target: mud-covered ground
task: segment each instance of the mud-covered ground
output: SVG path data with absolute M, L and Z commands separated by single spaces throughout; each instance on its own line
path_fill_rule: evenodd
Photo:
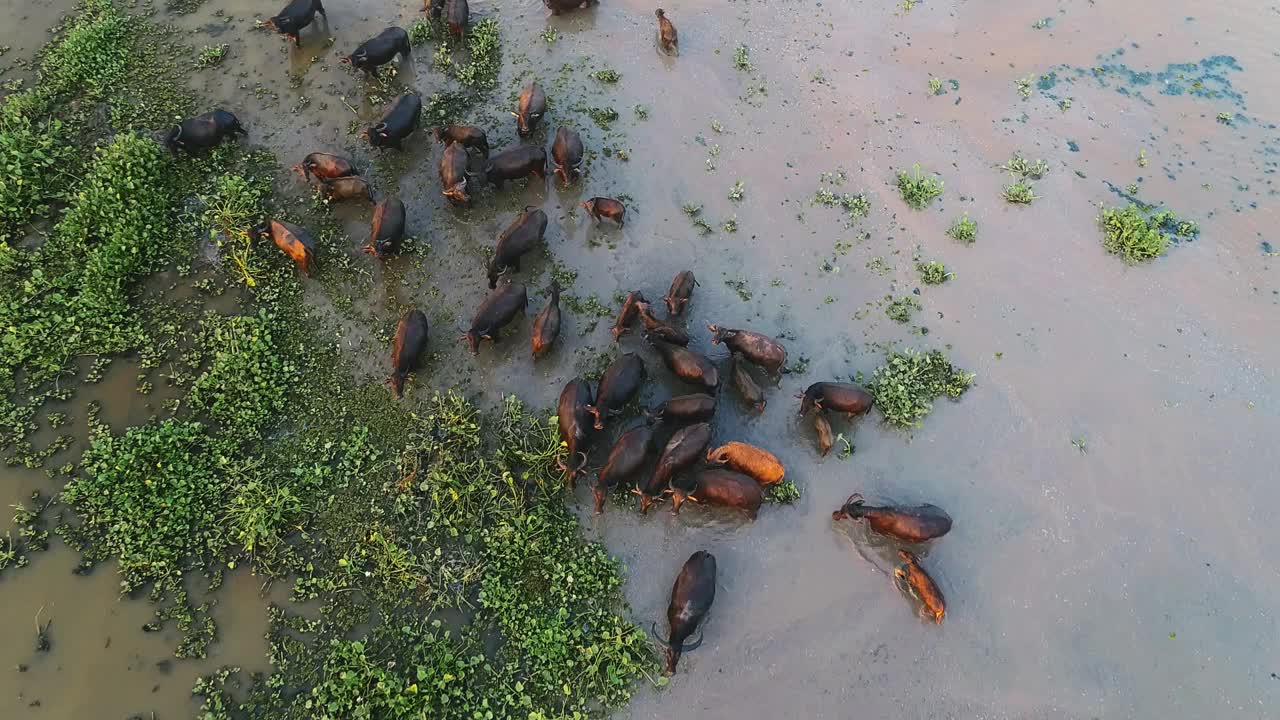
M 469 212 L 448 209 L 438 191 L 439 148 L 419 133 L 404 154 L 375 159 L 351 132 L 378 114 L 366 85 L 337 60 L 387 24 L 410 25 L 416 4 L 330 1 L 328 25 L 306 31 L 299 51 L 253 25 L 270 6 L 211 0 L 170 22 L 191 46 L 227 43 L 227 60 L 195 75 L 201 91 L 242 118 L 250 138 L 289 163 L 316 149 L 351 153 L 384 191 L 400 190 L 418 251 L 383 268 L 355 255 L 367 235 L 368 209 L 339 207 L 351 247 L 324 249 L 368 267 L 365 285 L 312 293 L 333 315 L 365 381 L 385 373 L 386 341 L 402 304 L 420 305 L 431 317 L 433 361 L 410 388 L 409 403 L 452 385 L 486 403 L 505 391 L 550 406 L 565 381 L 613 352 L 605 319 L 589 309 L 633 288 L 661 297 L 676 270 L 693 269 L 700 280 L 688 325 L 711 355 L 705 323 L 749 327 L 785 338 L 796 369 L 768 392 L 768 411 L 756 418 L 726 394 L 715 422 L 716 440 L 743 439 L 774 451 L 805 494 L 794 506 L 767 506 L 755 523 L 693 508 L 676 518 L 616 506 L 592 518 L 586 489 L 577 491 L 585 525 L 628 565 L 627 595 L 639 620 L 662 622 L 672 577 L 693 549 L 710 549 L 720 562 L 718 597 L 703 647 L 687 656 L 667 689 L 644 688 L 620 717 L 894 717 L 917 718 L 1272 717 L 1280 704 L 1277 539 L 1272 520 L 1280 425 L 1280 283 L 1275 188 L 1280 100 L 1270 92 L 1280 17 L 1267 3 L 923 3 L 677 2 L 665 6 L 680 31 L 681 56 L 667 59 L 654 49 L 652 4 L 617 1 L 555 19 L 536 2 L 472 3 L 473 18 L 498 17 L 504 37 L 504 65 L 493 107 L 475 117 L 496 149 L 516 140 L 509 99 L 531 77 L 544 83 L 551 103 L 545 144 L 561 121 L 579 126 L 594 155 L 583 183 L 571 190 L 516 187 L 483 195 Z M 221 636 L 206 662 L 171 660 L 173 638 L 139 631 L 152 612 L 144 600 L 120 600 L 110 568 L 75 578 L 73 554 L 58 546 L 0 584 L 0 717 L 190 716 L 190 680 L 225 663 L 265 670 L 260 579 L 232 572 L 213 611 Z M 549 256 L 577 275 L 559 349 L 536 365 L 528 359 L 527 323 L 474 361 L 455 337 L 485 294 L 483 249 L 525 204 L 547 210 Z M 810 382 L 870 374 L 890 344 L 942 349 L 978 379 L 958 403 L 940 400 L 921 428 L 907 433 L 882 426 L 878 414 L 838 427 L 856 450 L 819 459 L 792 396 Z M 956 527 L 923 555 L 949 602 L 943 625 L 923 624 L 890 582 L 892 552 L 857 528 L 833 525 L 829 514 L 854 490 L 874 499 L 944 506 Z M 1103 253 L 1097 206 L 1125 204 L 1125 194 L 1198 221 L 1200 236 L 1137 268 Z M 2 63 L 32 55 L 65 5 L 0 0 Z M 100 398 L 113 428 L 145 420 L 163 398 L 134 394 L 135 371 L 118 363 L 106 380 L 71 403 Z M 997 167 L 1016 151 L 1050 163 L 1031 206 L 1008 205 L 999 195 L 1011 178 Z M 897 171 L 918 164 L 943 176 L 946 192 L 925 211 L 908 210 L 895 189 Z M 573 206 L 591 195 L 627 196 L 631 214 L 624 230 L 594 226 Z M 811 202 L 821 187 L 867 196 L 871 215 L 847 228 L 841 211 Z M 8 506 L 47 486 L 42 474 L 0 468 L 0 499 Z M 425 94 L 449 88 L 423 49 L 397 79 Z M 683 391 L 634 336 L 622 342 L 651 361 L 650 401 Z M 888 320 L 881 305 L 888 296 L 915 296 L 922 308 L 907 325 Z M 553 269 L 549 258 L 525 266 L 533 315 Z M 942 260 L 956 276 L 940 287 L 919 284 L 915 260 Z M 964 212 L 978 223 L 977 243 L 965 247 L 943 233 Z M 51 624 L 52 653 L 34 653 L 36 614 Z M 581 110 L 614 107 L 620 116 L 606 132 Z M 701 235 L 681 207 L 691 202 L 716 232 Z M 312 202 L 296 178 L 279 180 L 302 203 Z M 588 76 L 605 67 L 622 74 L 615 85 Z M 734 68 L 737 46 L 747 46 L 750 69 Z M 1015 81 L 1035 75 L 1024 98 Z M 839 188 L 821 176 L 844 170 Z

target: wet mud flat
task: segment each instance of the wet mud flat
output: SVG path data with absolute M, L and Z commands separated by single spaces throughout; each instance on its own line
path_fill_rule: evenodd
M 687 324 L 698 347 L 722 359 L 701 330 L 708 322 L 778 334 L 805 366 L 768 390 L 765 414 L 752 417 L 726 392 L 715 420 L 715 440 L 751 441 L 776 453 L 805 494 L 792 506 L 767 506 L 755 522 L 695 508 L 640 516 L 615 501 L 596 517 L 581 486 L 574 506 L 587 530 L 627 565 L 626 596 L 638 621 L 662 618 L 674 572 L 695 548 L 716 554 L 721 582 L 703 647 L 687 656 L 667 689 L 642 688 L 620 717 L 751 717 L 785 713 L 838 718 L 853 712 L 914 717 L 1099 717 L 1140 714 L 1203 714 L 1225 705 L 1242 717 L 1265 717 L 1276 704 L 1276 537 L 1269 529 L 1277 421 L 1277 278 L 1272 184 L 1277 101 L 1264 92 L 1278 19 L 1259 5 L 1235 2 L 1213 13 L 1163 4 L 1160 10 L 1033 2 L 1014 11 L 961 4 L 705 4 L 667 7 L 682 34 L 679 59 L 655 52 L 650 8 L 622 2 L 547 20 L 540 4 L 474 4 L 473 14 L 500 19 L 505 58 L 493 104 L 474 114 L 496 149 L 516 141 L 507 107 L 525 81 L 540 78 L 552 102 L 543 143 L 560 121 L 578 124 L 595 155 L 575 190 L 516 187 L 481 197 L 472 211 L 451 211 L 437 192 L 438 147 L 419 135 L 403 155 L 376 157 L 360 146 L 350 125 L 377 117 L 366 87 L 337 63 L 338 55 L 391 22 L 409 26 L 418 9 L 331 3 L 328 30 L 294 51 L 252 25 L 260 8 L 211 2 L 172 20 L 196 45 L 228 43 L 228 59 L 194 79 L 287 165 L 311 150 L 344 150 L 370 169 L 376 187 L 397 187 L 409 208 L 415 253 L 381 267 L 367 263 L 346 298 L 323 288 L 308 291 L 339 325 L 338 345 L 356 363 L 358 382 L 382 380 L 390 332 L 403 304 L 421 305 L 433 322 L 432 359 L 409 387 L 409 404 L 454 386 L 484 405 L 511 391 L 533 406 L 549 407 L 566 381 L 613 355 L 602 307 L 632 288 L 659 297 L 677 270 L 694 269 L 700 280 Z M 40 711 L 78 717 L 77 696 L 124 713 L 191 714 L 189 661 L 160 676 L 165 645 L 133 631 L 151 612 L 144 602 L 118 599 L 106 565 L 87 580 L 67 576 L 73 561 L 55 548 L 0 586 L 15 611 L 4 646 L 32 670 L 0 679 L 6 717 Z M 920 428 L 901 432 L 871 417 L 838 426 L 855 450 L 819 458 L 792 396 L 811 381 L 871 375 L 889 344 L 942 349 L 978 379 L 958 404 L 939 400 Z M 524 205 L 541 206 L 552 219 L 548 259 L 524 268 L 534 313 L 556 266 L 577 273 L 559 347 L 544 362 L 527 359 L 528 318 L 474 360 L 449 338 L 485 296 L 483 249 Z M 829 514 L 854 490 L 878 501 L 938 503 L 957 521 L 954 530 L 922 557 L 949 600 L 942 626 L 921 623 L 891 584 L 893 553 L 857 526 L 833 525 Z M 1111 188 L 1198 220 L 1200 234 L 1152 263 L 1130 267 L 1102 251 L 1096 206 L 1128 203 Z M 208 663 L 262 667 L 262 606 L 248 576 L 219 591 L 220 638 Z M 107 649 L 100 628 L 83 634 L 84 653 L 69 653 L 68 598 L 127 616 Z M 895 188 L 896 173 L 917 163 L 945 180 L 944 195 L 921 212 L 908 209 Z M 1000 199 L 1012 178 L 999 168 L 1015 151 L 1049 163 L 1027 208 Z M 572 208 L 590 195 L 628 196 L 626 228 L 596 227 Z M 58 673 L 31 662 L 32 615 L 60 607 L 51 630 Z M 332 213 L 352 245 L 326 251 L 359 263 L 368 210 L 340 206 Z M 847 228 L 845 213 L 813 202 L 821 188 L 865 195 L 870 213 Z M 684 392 L 635 336 L 621 346 L 643 354 L 655 379 L 645 404 Z M 421 52 L 398 80 L 429 94 L 444 85 Z M 138 402 L 127 370 L 108 406 L 132 406 L 121 426 L 158 412 Z M 26 500 L 42 476 L 4 468 L 6 504 Z M 1168 70 L 1191 78 L 1182 94 L 1157 93 L 1140 78 Z M 115 667 L 147 667 L 94 688 L 90 649 Z M 916 260 L 942 260 L 955 277 L 936 287 L 919 283 Z M 886 299 L 911 296 L 922 306 L 904 325 L 885 316 Z M 979 225 L 976 243 L 964 247 L 944 233 L 965 212 Z M 608 131 L 590 118 L 592 107 L 619 111 Z M 277 180 L 300 204 L 311 202 L 294 178 Z M 589 77 L 606 66 L 622 74 L 616 86 Z M 747 47 L 749 70 L 733 65 L 737 47 Z M 1235 64 L 1201 64 L 1227 54 Z

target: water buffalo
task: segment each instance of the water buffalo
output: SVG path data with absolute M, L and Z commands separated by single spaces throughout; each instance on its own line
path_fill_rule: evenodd
M 236 117 L 228 111 L 218 109 L 183 121 L 168 132 L 163 143 L 175 157 L 180 149 L 190 154 L 193 150 L 203 150 L 217 145 L 224 139 L 233 139 L 238 135 L 248 135 Z
M 320 0 L 291 0 L 279 14 L 270 18 L 263 23 L 263 27 L 283 35 L 293 40 L 295 46 L 300 46 L 300 31 L 312 23 L 316 14 L 320 14 L 327 21 L 327 15 Z
M 392 26 L 384 30 L 376 36 L 362 43 L 353 53 L 342 60 L 343 63 L 363 71 L 370 77 L 375 76 L 379 67 L 392 61 L 398 53 L 402 60 L 410 58 L 411 48 L 408 34 L 403 28 Z

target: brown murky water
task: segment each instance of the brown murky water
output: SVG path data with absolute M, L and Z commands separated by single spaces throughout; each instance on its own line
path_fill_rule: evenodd
M 560 348 L 535 367 L 527 360 L 527 325 L 473 362 L 453 337 L 485 294 L 481 251 L 522 205 L 541 205 L 554 220 L 547 239 L 554 258 L 580 273 L 572 293 L 604 300 L 635 287 L 660 297 L 675 271 L 691 267 L 700 278 L 689 323 L 704 348 L 706 321 L 787 335 L 791 357 L 810 359 L 805 374 L 786 376 L 761 417 L 749 417 L 727 396 L 716 420 L 716 439 L 753 441 L 777 453 L 806 494 L 794 507 L 767 507 L 754 524 L 693 508 L 677 519 L 662 511 L 644 518 L 618 507 L 585 522 L 630 567 L 627 594 L 639 619 L 662 621 L 671 581 L 689 552 L 704 547 L 719 557 L 721 583 L 703 647 L 687 656 L 668 690 L 643 689 L 621 717 L 888 717 L 931 718 L 1273 717 L 1280 706 L 1279 541 L 1272 522 L 1280 424 L 1280 263 L 1259 244 L 1278 246 L 1273 178 L 1280 97 L 1270 91 L 1280 13 L 1257 0 L 1216 3 L 926 2 L 903 14 L 894 3 L 675 3 L 665 6 L 681 32 L 681 57 L 668 60 L 654 50 L 652 5 L 618 1 L 559 19 L 530 1 L 472 4 L 473 16 L 499 16 L 507 42 L 500 98 L 537 76 L 554 104 L 544 141 L 566 117 L 597 150 L 607 138 L 572 106 L 613 106 L 622 114 L 607 142 L 629 150 L 630 161 L 597 156 L 579 189 L 513 188 L 455 214 L 437 193 L 438 148 L 419 135 L 406 153 L 372 172 L 380 188 L 399 187 L 426 255 L 369 271 L 367 295 L 340 312 L 344 345 L 364 357 L 367 379 L 384 373 L 384 349 L 373 337 L 392 327 L 400 302 L 428 309 L 439 356 L 412 388 L 410 401 L 452 383 L 483 400 L 508 391 L 547 405 L 596 349 L 608 349 L 607 323 L 568 314 Z M 265 615 L 254 577 L 231 576 L 215 610 L 222 636 L 210 662 L 163 665 L 174 639 L 140 633 L 152 610 L 143 602 L 119 599 L 108 567 L 85 579 L 70 576 L 70 554 L 56 549 L 0 582 L 0 667 L 30 666 L 0 675 L 0 717 L 115 717 L 154 709 L 160 718 L 191 715 L 190 678 L 223 662 L 261 668 Z M 363 87 L 336 59 L 389 23 L 410 24 L 416 3 L 330 2 L 327 47 L 317 32 L 297 52 L 252 27 L 257 4 L 211 0 L 196 15 L 174 19 L 193 45 L 230 43 L 224 69 L 199 73 L 205 92 L 242 117 L 254 142 L 292 163 L 310 150 L 345 150 L 367 165 L 370 156 L 347 131 Z M 792 396 L 809 382 L 871 372 L 886 341 L 942 348 L 978 380 L 959 403 L 940 402 L 921 430 L 902 434 L 868 419 L 842 430 L 857 447 L 851 459 L 817 458 Z M 949 600 L 943 626 L 922 624 L 885 575 L 890 554 L 857 528 L 833 527 L 829 512 L 854 490 L 874 499 L 938 503 L 953 515 L 956 528 L 923 558 Z M 1140 195 L 1200 221 L 1202 235 L 1150 265 L 1131 269 L 1101 251 L 1096 204 L 1122 202 L 1109 188 L 1140 180 Z M 1021 100 L 1013 80 L 1061 65 L 1087 69 L 1106 61 L 1151 71 L 1228 54 L 1244 69 L 1225 73 L 1240 101 L 1160 94 L 1160 81 L 1126 95 L 1085 78 Z M 915 253 L 957 273 L 947 285 L 921 288 L 923 338 L 887 320 L 874 302 L 915 290 Z M 1009 177 L 995 168 L 1017 150 L 1051 163 L 1032 207 L 1007 206 L 998 195 Z M 821 172 L 846 170 L 845 192 L 867 192 L 872 216 L 848 231 L 836 210 L 811 205 Z M 944 175 L 947 193 L 927 211 L 907 211 L 892 185 L 896 172 L 917 162 Z M 634 199 L 626 230 L 598 229 L 569 211 L 582 197 L 619 194 Z M 132 369 L 98 387 L 118 428 L 151 412 L 133 392 Z M 0 45 L 35 35 L 56 12 L 0 1 Z M 0 469 L 0 498 L 15 503 L 46 483 L 41 476 Z M 426 94 L 446 86 L 422 50 L 401 78 Z M 497 149 L 515 140 L 506 106 L 476 117 Z M 696 202 L 715 226 L 736 215 L 739 231 L 699 237 L 680 208 Z M 964 211 L 980 224 L 977 244 L 965 248 L 942 233 Z M 54 653 L 35 656 L 33 616 L 53 617 Z M 340 208 L 355 250 L 367 234 L 367 209 Z M 604 87 L 585 74 L 606 65 L 623 73 L 621 84 Z M 753 73 L 735 71 L 731 59 L 739 42 L 750 46 Z M 542 289 L 550 264 L 534 263 L 520 277 Z M 651 391 L 654 401 L 684 390 L 662 381 Z M 944 79 L 946 95 L 929 96 L 929 75 Z M 726 199 L 736 180 L 746 185 L 742 203 Z M 1219 111 L 1238 114 L 1234 126 L 1215 121 Z M 587 60 L 558 82 L 562 65 Z

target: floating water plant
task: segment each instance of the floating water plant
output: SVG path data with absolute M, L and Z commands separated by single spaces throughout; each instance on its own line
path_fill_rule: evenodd
M 1119 256 L 1131 265 L 1152 260 L 1164 254 L 1172 240 L 1188 240 L 1198 235 L 1199 229 L 1195 222 L 1180 219 L 1171 211 L 1148 212 L 1136 205 L 1132 204 L 1125 207 L 1102 208 L 1097 219 L 1104 235 L 1103 244 L 1106 251 Z
M 913 297 L 909 295 L 891 300 L 885 307 L 885 312 L 886 316 L 898 323 L 909 323 L 914 313 L 921 309 L 920 303 Z
M 867 387 L 875 398 L 875 405 L 890 424 L 902 427 L 918 427 L 924 417 L 932 411 L 934 399 L 944 396 L 957 400 L 971 385 L 975 375 L 954 367 L 944 354 L 937 350 L 926 353 L 908 350 L 892 353 L 883 365 L 875 370 Z

